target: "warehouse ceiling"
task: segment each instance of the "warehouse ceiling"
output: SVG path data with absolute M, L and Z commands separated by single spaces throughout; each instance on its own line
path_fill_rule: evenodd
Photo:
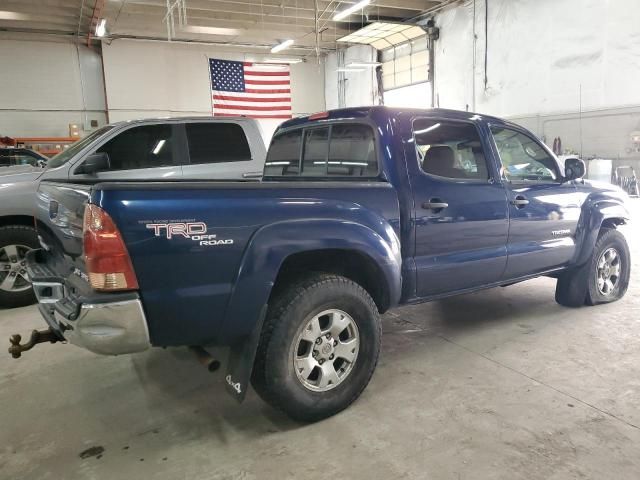
M 257 46 L 265 48 L 285 39 L 294 39 L 291 53 L 302 54 L 336 48 L 336 40 L 377 19 L 388 21 L 404 21 L 438 9 L 453 1 L 449 0 L 372 0 L 370 4 L 340 21 L 331 19 L 335 14 L 355 4 L 358 0 L 334 1 L 330 0 L 75 0 L 1 0 L 0 5 L 0 30 L 75 35 L 86 38 L 95 35 L 96 24 L 105 18 L 106 38 L 138 38 L 181 41 L 220 43 L 242 46 Z M 168 6 L 173 6 L 172 16 L 168 16 Z

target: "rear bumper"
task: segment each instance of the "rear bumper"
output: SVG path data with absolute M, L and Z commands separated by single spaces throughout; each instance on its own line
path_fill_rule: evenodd
M 140 300 L 128 300 L 130 301 L 96 304 L 81 304 L 79 314 L 76 321 L 63 317 L 51 304 L 39 304 L 39 310 L 51 328 L 62 336 L 65 340 L 98 354 L 113 355 L 132 353 L 143 351 L 151 346 L 146 321 Z
M 116 355 L 143 351 L 151 346 L 145 314 L 138 293 L 114 294 L 97 294 L 91 297 L 85 297 L 70 292 L 65 280 L 57 279 L 41 260 L 45 254 L 41 251 L 35 251 L 28 254 L 27 267 L 39 305 L 39 311 L 53 331 L 66 341 L 99 354 Z

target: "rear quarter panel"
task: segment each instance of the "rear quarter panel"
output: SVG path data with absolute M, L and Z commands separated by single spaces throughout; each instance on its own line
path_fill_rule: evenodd
M 386 182 L 356 183 L 351 182 L 313 183 L 307 182 L 227 183 L 204 183 L 109 184 L 95 188 L 92 199 L 112 216 L 123 235 L 133 262 L 149 324 L 153 345 L 203 345 L 229 342 L 248 334 L 267 298 L 279 267 L 289 253 L 320 248 L 359 248 L 387 265 L 388 271 L 395 271 L 398 293 L 400 283 L 399 206 L 394 188 Z M 151 224 L 202 222 L 207 226 L 207 235 L 216 235 L 216 239 L 234 241 L 215 245 L 201 245 L 199 241 L 179 235 L 168 238 L 164 231 L 157 237 Z

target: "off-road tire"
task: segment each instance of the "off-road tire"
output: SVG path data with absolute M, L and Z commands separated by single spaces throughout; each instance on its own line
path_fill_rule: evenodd
M 618 230 L 606 228 L 601 231 L 594 247 L 591 258 L 582 265 L 561 274 L 558 279 L 556 287 L 555 298 L 558 303 L 565 306 L 574 308 L 586 305 L 592 306 L 601 303 L 607 303 L 616 301 L 623 297 L 628 287 L 630 274 L 630 255 L 628 246 L 624 236 Z M 596 277 L 597 264 L 601 254 L 610 247 L 615 247 L 621 257 L 621 275 L 615 290 L 612 294 L 604 296 L 598 292 Z
M 627 291 L 630 279 L 630 271 L 631 261 L 629 248 L 624 235 L 617 230 L 613 229 L 607 229 L 601 234 L 596 243 L 593 255 L 590 261 L 588 288 L 586 297 L 585 304 L 591 306 L 599 304 L 615 302 L 623 297 Z M 612 293 L 606 295 L 602 295 L 597 287 L 596 276 L 597 263 L 602 253 L 611 248 L 614 248 L 620 257 L 620 274 L 618 280 Z
M 32 227 L 20 225 L 7 226 L 0 227 L 0 249 L 8 245 L 22 245 L 33 248 L 40 248 L 35 229 Z M 12 292 L 4 290 L 0 290 L 0 308 L 11 308 L 25 306 L 35 303 L 36 299 L 31 288 L 27 290 Z
M 346 408 L 358 398 L 367 385 L 376 367 L 380 348 L 381 330 L 380 316 L 372 298 L 360 285 L 342 276 L 319 273 L 295 282 L 282 290 L 271 303 L 262 332 L 252 374 L 252 385 L 262 399 L 275 408 L 280 410 L 295 420 L 307 422 L 317 421 L 333 415 Z M 333 389 L 322 392 L 311 391 L 300 382 L 293 365 L 293 353 L 299 329 L 315 315 L 329 309 L 339 309 L 350 315 L 357 325 L 360 341 L 358 355 L 348 376 Z

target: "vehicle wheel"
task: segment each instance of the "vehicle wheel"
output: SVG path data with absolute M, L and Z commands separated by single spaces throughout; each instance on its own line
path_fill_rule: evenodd
M 39 247 L 36 231 L 33 227 L 16 225 L 0 227 L 0 307 L 16 307 L 29 305 L 35 302 L 35 297 L 25 269 L 25 255 L 30 250 Z
M 326 274 L 316 274 L 289 287 L 276 298 L 268 312 L 257 353 L 252 376 L 252 384 L 260 396 L 269 404 L 299 421 L 316 421 L 338 413 L 357 399 L 367 385 L 376 367 L 380 348 L 381 328 L 379 313 L 370 295 L 358 284 L 341 276 Z
M 614 229 L 604 229 L 600 234 L 596 243 L 591 259 L 581 266 L 561 274 L 558 279 L 555 297 L 559 304 L 570 307 L 579 307 L 585 305 L 593 305 L 610 302 L 620 299 L 625 293 L 628 287 L 630 270 L 630 254 L 625 238 L 620 232 Z
M 617 301 L 625 295 L 629 284 L 630 274 L 630 252 L 624 235 L 614 229 L 608 229 L 601 235 L 596 243 L 590 264 L 587 294 L 585 304 L 592 305 Z

